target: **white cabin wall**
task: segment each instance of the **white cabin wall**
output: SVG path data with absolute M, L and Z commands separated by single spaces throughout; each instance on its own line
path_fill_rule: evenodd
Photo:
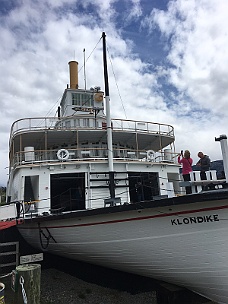
M 173 184 L 173 186 L 175 194 L 179 194 L 180 192 L 180 188 L 179 183 L 181 179 L 180 174 L 178 173 L 168 173 L 168 178 L 169 182 L 172 182 Z
M 33 187 L 33 190 L 35 199 L 40 201 L 35 203 L 38 213 L 49 212 L 50 206 L 50 175 L 45 167 L 42 167 L 42 173 L 39 167 L 23 167 L 19 171 L 15 173 L 14 178 L 11 189 L 10 196 L 11 194 L 11 201 L 15 201 L 17 200 L 23 202 L 24 198 L 25 176 L 30 176 Z
M 44 212 L 50 212 L 49 209 L 51 208 L 50 203 L 50 171 L 47 167 L 42 173 L 40 171 L 39 186 L 39 201 L 37 205 L 38 208 L 38 212 L 42 214 Z
M 101 162 L 97 163 L 93 162 L 89 164 L 85 162 L 63 165 L 64 164 L 41 166 L 25 166 L 15 173 L 12 187 L 9 194 L 11 196 L 11 200 L 18 200 L 23 201 L 24 197 L 24 176 L 34 176 L 33 186 L 35 198 L 40 201 L 36 205 L 39 213 L 48 212 L 50 211 L 50 174 L 81 173 L 85 173 L 85 191 L 86 209 L 100 208 L 104 207 L 104 200 L 110 197 L 109 188 L 107 182 L 109 178 L 108 165 L 107 161 L 103 163 Z M 114 171 L 119 173 L 115 173 L 115 180 L 117 180 L 117 187 L 115 190 L 115 197 L 121 197 L 121 202 L 122 204 L 130 202 L 128 182 L 128 176 L 127 172 L 159 172 L 159 186 L 161 195 L 167 195 L 167 190 L 166 186 L 168 181 L 174 181 L 174 189 L 178 191 L 179 167 L 173 164 L 169 164 L 141 162 L 114 162 Z
M 89 165 L 88 181 L 87 179 L 88 187 L 88 191 L 87 195 L 88 199 L 88 203 L 86 204 L 86 208 L 100 208 L 104 207 L 104 199 L 110 198 L 110 192 L 108 186 L 107 188 L 107 183 L 109 178 L 108 165 L 107 163 L 93 163 Z M 125 172 L 123 173 L 115 173 L 115 180 L 118 180 L 118 186 L 124 186 L 115 188 L 115 197 L 121 197 L 121 202 L 122 204 L 130 201 L 129 196 L 129 188 L 127 187 L 128 183 L 124 178 L 127 178 L 126 167 L 126 163 L 114 163 L 114 172 Z M 99 188 L 93 188 L 98 186 L 102 186 Z M 105 173 L 99 173 L 103 171 Z
M 71 91 L 65 91 L 65 95 L 64 98 L 61 103 L 61 111 L 62 111 L 61 115 L 63 116 L 67 116 L 72 115 L 72 98 Z M 71 105 L 71 108 L 69 108 L 69 105 Z
M 104 207 L 104 199 L 106 199 L 110 198 L 110 192 L 108 187 L 107 186 L 107 181 L 103 181 L 102 179 L 107 179 L 108 181 L 108 173 L 104 174 L 97 174 L 97 180 L 95 181 L 90 181 L 90 197 L 92 197 L 90 208 L 94 209 L 95 208 L 100 208 Z M 129 188 L 126 186 L 128 185 L 127 181 L 123 180 L 118 180 L 118 178 L 123 179 L 125 176 L 127 179 L 127 174 L 124 174 L 120 173 L 122 174 L 117 174 L 115 175 L 115 179 L 117 182 L 117 186 L 119 186 L 115 188 L 115 198 L 120 197 L 121 199 L 121 204 L 125 203 L 129 203 L 130 200 L 129 195 Z M 94 188 L 92 187 L 97 187 L 95 186 L 101 186 L 101 188 Z
M 117 186 L 115 190 L 115 196 L 121 198 L 121 204 L 128 203 L 130 202 L 129 188 L 128 185 L 129 185 L 128 180 L 128 174 L 126 173 L 120 173 L 115 175 L 116 184 Z
M 95 164 L 91 164 L 90 167 L 90 172 L 88 175 L 88 189 L 90 193 L 90 208 L 94 209 L 96 208 L 100 208 L 104 207 L 104 199 L 106 199 L 110 197 L 110 192 L 108 187 L 107 186 L 107 182 L 109 177 L 109 173 L 105 171 L 107 171 L 107 166 L 106 164 L 99 166 Z M 100 172 L 106 172 L 104 173 L 98 173 Z M 103 180 L 106 179 L 107 181 Z M 98 187 L 100 188 L 95 188 Z
M 92 196 L 91 204 L 91 208 L 93 209 L 100 208 L 104 207 L 104 199 L 108 198 L 110 197 L 110 193 L 108 188 L 104 189 L 98 188 L 96 189 L 91 189 L 91 198 Z
M 21 171 L 18 171 L 14 172 L 13 176 L 10 177 L 13 178 L 12 181 L 11 187 L 9 193 L 8 191 L 8 196 L 12 197 L 11 198 L 11 201 L 21 201 L 23 200 L 24 190 L 23 192 L 24 186 L 24 181 L 22 181 Z
M 161 192 L 161 195 L 168 195 L 167 186 L 167 182 L 172 182 L 173 184 L 174 192 L 177 193 L 178 193 L 180 189 L 179 184 L 179 169 L 177 166 L 167 165 L 162 165 L 161 168 L 159 180 Z
M 116 188 L 115 194 L 116 198 L 119 197 L 121 198 L 121 204 L 128 203 L 130 202 L 129 192 L 129 188 L 127 187 L 123 187 L 119 188 Z

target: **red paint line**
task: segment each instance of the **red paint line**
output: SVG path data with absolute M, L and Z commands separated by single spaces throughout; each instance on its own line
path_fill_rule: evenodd
M 102 222 L 98 222 L 83 224 L 66 225 L 58 226 L 48 226 L 46 227 L 56 229 L 61 228 L 82 227 L 85 226 L 93 226 L 98 225 L 109 224 L 125 222 L 151 219 L 156 218 L 166 217 L 173 216 L 181 215 L 186 214 L 191 214 L 200 212 L 211 211 L 226 209 L 228 208 L 228 204 L 224 206 L 214 207 L 197 209 L 195 210 L 184 211 L 168 213 L 161 214 L 148 216 L 138 217 L 124 219 L 118 220 L 114 220 Z M 24 229 L 40 229 L 37 227 L 31 227 L 27 228 L 22 226 L 19 228 Z
M 16 223 L 17 225 L 16 220 L 13 220 L 9 221 L 4 221 L 0 222 L 0 230 L 8 229 L 9 228 L 16 225 Z

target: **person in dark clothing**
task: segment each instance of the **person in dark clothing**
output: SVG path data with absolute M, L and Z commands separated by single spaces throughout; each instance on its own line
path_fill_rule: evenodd
M 138 202 L 143 201 L 144 201 L 144 199 L 143 186 L 141 182 L 137 182 L 135 185 L 136 192 L 137 196 L 137 200 Z
M 202 153 L 204 152 L 199 152 L 198 155 L 199 159 L 200 158 L 196 165 L 199 166 L 200 166 L 200 172 L 201 180 L 205 180 L 207 179 L 206 176 L 206 171 L 209 171 L 210 169 L 210 162 L 211 162 L 209 157 L 206 155 Z

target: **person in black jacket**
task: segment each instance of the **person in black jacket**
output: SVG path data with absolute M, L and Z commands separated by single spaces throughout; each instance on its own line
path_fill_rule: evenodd
M 200 158 L 196 165 L 199 166 L 200 166 L 200 172 L 201 180 L 205 180 L 207 179 L 206 176 L 206 171 L 209 171 L 210 169 L 210 162 L 211 164 L 210 158 L 206 155 L 202 153 L 204 152 L 198 152 L 198 157 Z

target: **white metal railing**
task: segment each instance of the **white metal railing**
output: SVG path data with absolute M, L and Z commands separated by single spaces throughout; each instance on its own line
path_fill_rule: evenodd
M 14 204 L 7 204 L 2 206 L 1 205 L 0 220 L 1 221 L 11 219 L 16 219 L 17 215 L 16 205 Z
M 105 118 L 96 118 L 92 116 L 74 116 L 66 117 L 60 119 L 56 117 L 46 118 L 48 117 L 34 118 L 28 118 L 20 119 L 14 122 L 11 128 L 11 132 L 10 139 L 18 133 L 23 133 L 31 131 L 51 129 L 66 129 L 75 130 L 83 128 L 84 129 L 105 129 Z M 114 132 L 119 130 L 124 131 L 130 131 L 147 133 L 164 135 L 172 137 L 174 136 L 174 128 L 170 125 L 151 122 L 139 121 L 128 120 L 118 119 L 112 119 L 112 127 Z M 89 120 L 90 122 L 86 127 L 84 124 L 83 119 Z M 75 121 L 78 120 L 76 125 Z
M 174 136 L 174 130 L 172 126 L 170 125 L 157 123 L 151 122 L 140 121 L 126 120 L 118 119 L 114 119 L 112 120 L 113 130 L 123 130 L 121 131 L 133 130 L 137 132 L 142 132 L 159 134 L 171 136 Z
M 44 163 L 48 162 L 89 160 L 98 160 L 96 161 L 107 159 L 108 153 L 107 148 L 89 148 L 73 149 L 65 147 L 64 149 L 42 150 L 24 151 L 16 152 L 12 160 L 11 167 L 33 163 Z M 133 161 L 144 161 L 157 162 L 176 163 L 177 153 L 173 152 L 168 152 L 164 151 L 154 152 L 151 156 L 150 151 L 142 150 L 133 150 L 125 148 L 119 148 L 117 149 L 113 149 L 114 160 Z M 63 155 L 58 152 L 63 150 Z

